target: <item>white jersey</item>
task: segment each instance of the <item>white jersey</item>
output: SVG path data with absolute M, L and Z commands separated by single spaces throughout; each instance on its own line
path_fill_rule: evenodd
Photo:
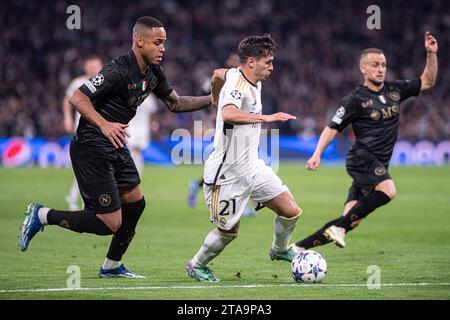
M 73 79 L 66 90 L 65 95 L 65 96 L 68 100 L 74 93 L 85 81 L 89 80 L 89 77 L 85 75 L 81 76 L 80 76 Z M 79 112 L 75 111 L 74 123 L 73 127 L 75 132 L 78 126 L 79 121 L 81 116 L 80 116 Z
M 125 130 L 130 134 L 130 138 L 128 138 L 128 147 L 133 148 L 137 148 L 143 150 L 148 146 L 150 139 L 150 115 L 157 111 L 157 101 L 154 95 L 150 94 L 137 108 L 136 114 L 129 123 L 129 127 Z
M 242 111 L 255 114 L 262 114 L 261 93 L 261 81 L 255 85 L 246 79 L 242 72 L 239 68 L 231 68 L 226 73 L 226 80 L 221 90 L 218 103 L 218 110 L 216 120 L 216 127 L 214 141 L 214 150 L 206 162 L 204 170 L 204 180 L 206 184 L 211 184 L 222 185 L 231 183 L 247 175 L 255 174 L 260 166 L 265 164 L 258 157 L 258 149 L 261 130 L 261 123 L 242 125 L 233 125 L 223 122 L 221 109 L 227 105 L 234 105 Z

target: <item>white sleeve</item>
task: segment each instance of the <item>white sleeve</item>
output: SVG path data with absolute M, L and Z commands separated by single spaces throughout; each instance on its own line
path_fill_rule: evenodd
M 231 80 L 226 81 L 221 93 L 219 106 L 222 108 L 227 105 L 231 104 L 236 106 L 237 108 L 241 109 L 244 98 L 244 94 L 243 90 L 240 85 L 238 87 L 236 82 L 240 82 L 233 79 L 229 79 Z

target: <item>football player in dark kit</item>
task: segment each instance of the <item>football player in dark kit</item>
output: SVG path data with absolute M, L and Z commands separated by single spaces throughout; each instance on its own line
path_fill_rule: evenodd
M 307 162 L 305 167 L 309 170 L 317 170 L 322 152 L 338 133 L 351 123 L 356 139 L 347 156 L 346 168 L 353 181 L 348 193 L 342 216 L 327 223 L 320 229 L 308 237 L 294 244 L 293 249 L 297 252 L 331 242 L 340 247 L 345 247 L 344 235 L 353 229 L 369 214 L 377 208 L 386 204 L 396 196 L 396 190 L 394 182 L 388 172 L 389 161 L 391 157 L 397 137 L 401 102 L 413 96 L 417 96 L 420 91 L 430 89 L 435 83 L 437 75 L 437 55 L 438 45 L 436 39 L 426 31 L 425 38 L 425 47 L 427 52 L 426 65 L 421 77 L 411 80 L 387 82 L 385 78 L 387 67 L 386 58 L 381 50 L 373 48 L 362 51 L 360 62 L 360 70 L 364 77 L 364 84 L 359 86 L 344 98 L 328 126 L 323 130 L 313 155 Z
M 19 237 L 19 245 L 22 251 L 27 250 L 29 243 L 38 231 L 43 229 L 45 225 L 56 225 L 81 233 L 85 232 L 100 235 L 113 235 L 111 243 L 104 263 L 100 270 L 100 277 L 114 277 L 137 278 L 142 277 L 127 270 L 120 262 L 134 236 L 136 226 L 146 204 L 139 186 L 140 180 L 138 172 L 126 146 L 127 124 L 134 116 L 137 108 L 152 91 L 173 112 L 188 112 L 210 107 L 213 101 L 211 96 L 191 97 L 178 95 L 169 84 L 159 64 L 165 51 L 166 32 L 161 22 L 151 17 L 140 17 L 134 25 L 132 50 L 106 64 L 100 73 L 84 83 L 70 98 L 70 102 L 82 116 L 78 129 L 71 143 L 70 152 L 73 167 L 86 208 L 81 211 L 63 211 L 47 208 L 37 203 L 30 204 L 27 208 Z

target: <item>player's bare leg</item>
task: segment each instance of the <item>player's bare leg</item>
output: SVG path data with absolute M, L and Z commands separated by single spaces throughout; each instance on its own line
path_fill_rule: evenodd
M 294 230 L 298 219 L 302 211 L 291 194 L 288 189 L 271 200 L 264 203 L 264 205 L 274 211 L 276 214 L 274 221 L 274 237 L 272 246 L 269 251 L 269 255 L 272 260 L 280 260 L 291 261 L 295 255 L 295 252 L 290 248 L 288 246 L 289 241 Z

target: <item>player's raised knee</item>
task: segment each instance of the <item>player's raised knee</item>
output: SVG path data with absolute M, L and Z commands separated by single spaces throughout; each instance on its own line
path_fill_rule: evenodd
M 105 225 L 114 233 L 118 231 L 118 230 L 121 226 L 122 222 L 122 216 L 121 211 L 118 211 L 113 213 L 107 214 L 97 214 L 97 217 L 101 220 L 102 220 Z
M 292 218 L 301 216 L 302 210 L 299 206 L 295 201 L 291 201 L 291 202 L 286 211 L 284 216 L 288 218 Z
M 378 191 L 381 191 L 387 195 L 391 201 L 392 200 L 396 197 L 397 192 L 396 191 L 395 185 L 392 184 L 387 187 L 381 189 Z
M 395 198 L 397 193 L 396 192 L 395 188 L 392 189 L 384 191 L 383 191 L 392 201 Z

